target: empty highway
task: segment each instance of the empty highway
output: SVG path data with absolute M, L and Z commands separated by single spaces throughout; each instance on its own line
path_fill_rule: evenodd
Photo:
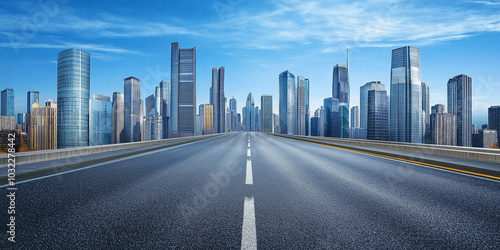
M 316 144 L 259 133 L 232 133 L 195 142 L 90 166 L 68 172 L 30 180 L 16 185 L 16 243 L 9 242 L 5 232 L 1 248 L 48 249 L 288 249 L 467 249 L 500 248 L 500 181 L 493 180 Z M 8 199 L 6 188 L 2 186 L 2 223 L 6 232 Z

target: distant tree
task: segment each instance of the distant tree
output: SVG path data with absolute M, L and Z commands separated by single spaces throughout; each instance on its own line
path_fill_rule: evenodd
M 496 149 L 500 149 L 499 144 L 500 143 L 496 142 L 489 148 Z
M 25 152 L 30 151 L 28 146 L 23 144 L 23 145 L 20 146 L 18 150 L 18 152 Z

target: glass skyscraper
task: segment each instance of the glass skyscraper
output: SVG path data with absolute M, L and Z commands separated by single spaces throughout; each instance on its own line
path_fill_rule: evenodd
M 390 102 L 390 141 L 414 143 L 422 143 L 422 105 L 421 78 L 420 55 L 419 48 L 407 46 L 392 50 L 391 75 Z
M 496 106 L 493 106 L 489 107 L 488 112 L 488 129 L 497 131 L 497 142 L 499 142 L 500 144 L 500 105 Z
M 279 115 L 280 123 L 279 125 L 281 134 L 287 134 L 292 135 L 296 134 L 297 113 L 296 108 L 296 103 L 295 76 L 289 71 L 287 70 L 279 74 Z
M 170 137 L 176 137 L 193 136 L 195 133 L 196 107 L 196 48 L 181 49 L 178 42 L 171 43 L 171 82 L 172 86 L 171 91 L 171 100 Z
M 134 142 L 141 141 L 142 137 L 141 136 L 142 131 L 141 126 L 143 118 L 142 113 L 142 101 L 140 97 L 140 80 L 137 78 L 132 76 L 124 79 L 124 138 L 125 142 Z
M 457 146 L 463 146 L 472 147 L 472 78 L 464 74 L 461 74 L 449 79 L 447 87 L 447 97 L 448 113 L 456 115 L 456 119 L 457 125 L 456 124 L 457 134 L 456 132 L 457 140 Z
M 89 145 L 91 146 L 111 144 L 112 122 L 112 105 L 110 97 L 101 95 L 94 94 L 90 102 L 89 107 L 90 111 L 89 120 Z
M 360 87 L 360 139 L 367 139 L 367 129 L 368 107 L 368 91 L 371 90 L 385 90 L 385 85 L 380 82 L 381 81 L 371 81 Z
M 431 116 L 430 109 L 430 99 L 429 86 L 426 82 L 422 82 L 422 115 L 423 119 L 422 126 L 423 142 L 426 143 L 431 143 L 430 134 L 430 114 Z
M 246 106 L 243 111 L 243 122 L 245 127 L 245 131 L 255 131 L 255 108 L 254 99 L 252 93 L 249 93 L 246 100 Z
M 124 95 L 118 92 L 114 92 L 113 94 L 112 113 L 112 126 L 111 143 L 123 143 L 124 141 Z
M 324 99 L 324 111 L 325 115 L 324 124 L 324 136 L 327 137 L 340 137 L 340 124 L 339 117 L 340 119 L 339 110 L 340 107 L 339 100 L 336 98 L 329 97 Z
M 262 126 L 261 131 L 264 132 L 268 133 L 272 133 L 273 129 L 273 123 L 272 108 L 273 110 L 272 101 L 272 95 L 262 95 L 261 98 L 261 112 Z
M 225 132 L 225 98 L 224 89 L 225 71 L 225 67 L 216 68 L 212 68 L 212 73 L 211 104 L 213 105 L 214 133 L 221 133 Z
M 89 146 L 89 110 L 90 88 L 90 54 L 78 49 L 70 49 L 62 51 L 58 54 L 57 71 L 57 144 L 58 148 L 66 148 L 84 146 Z
M 200 104 L 199 109 L 199 115 L 201 119 L 201 123 L 202 127 L 201 129 L 203 135 L 212 134 L 214 133 L 213 114 L 213 105 L 209 104 Z
M 14 90 L 9 88 L 5 88 L 1 93 L 1 115 L 4 116 L 9 116 L 13 117 L 15 116 L 14 109 Z
M 333 69 L 332 86 L 332 97 L 338 99 L 340 107 L 339 113 L 340 129 L 340 138 L 349 138 L 349 110 L 350 94 L 349 77 L 348 66 L 346 65 L 336 64 Z
M 159 112 L 162 117 L 163 127 L 163 138 L 168 138 L 169 134 L 170 117 L 171 97 L 171 85 L 170 81 L 161 80 L 160 85 L 161 95 L 160 99 L 162 103 L 161 107 Z
M 305 108 L 306 116 L 305 114 L 306 119 L 305 128 L 306 135 L 310 135 L 310 129 L 311 131 L 310 124 L 310 80 L 306 78 L 304 81 L 305 87 Z
M 360 127 L 359 112 L 359 106 L 355 106 L 351 108 L 351 124 L 350 122 L 351 128 L 358 128 Z
M 27 94 L 27 113 L 29 114 L 31 109 L 31 105 L 36 102 L 39 102 L 39 92 L 37 91 L 28 91 Z
M 387 92 L 384 90 L 369 90 L 368 93 L 368 97 L 367 136 L 367 140 L 377 140 L 388 141 L 389 137 L 388 124 L 388 109 Z
M 297 117 L 296 134 L 299 135 L 306 135 L 306 122 L 307 124 L 306 115 L 306 89 L 305 78 L 302 76 L 297 76 L 297 80 L 296 99 Z
M 152 140 L 159 140 L 163 138 L 163 124 L 162 117 L 159 113 L 156 108 L 153 108 L 147 116 L 146 119 L 144 129 L 144 139 L 145 141 Z

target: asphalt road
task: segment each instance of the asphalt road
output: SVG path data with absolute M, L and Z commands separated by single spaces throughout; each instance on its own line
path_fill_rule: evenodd
M 390 248 L 407 249 L 469 249 L 500 248 L 500 182 L 359 153 L 258 133 L 234 133 L 166 149 L 49 177 L 16 184 L 16 243 L 9 243 L 6 224 L 9 223 L 7 189 L 2 187 L 0 205 L 3 227 L 2 248 L 49 249 L 237 249 L 244 247 L 251 249 L 386 249 Z

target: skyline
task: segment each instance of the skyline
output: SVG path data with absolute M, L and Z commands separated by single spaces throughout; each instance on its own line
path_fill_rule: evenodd
M 425 7 L 416 6 L 408 12 L 422 10 L 417 21 L 404 18 L 408 25 L 402 26 L 399 19 L 405 6 L 414 5 L 403 1 L 367 1 L 363 7 L 360 3 L 347 4 L 341 0 L 336 11 L 331 7 L 313 8 L 323 4 L 317 2 L 277 1 L 270 3 L 239 1 L 225 1 L 166 4 L 158 3 L 145 6 L 135 3 L 134 9 L 138 13 L 134 19 L 120 17 L 117 13 L 129 13 L 126 7 L 113 6 L 113 12 L 108 4 L 95 2 L 59 4 L 57 13 L 49 18 L 46 24 L 38 26 L 34 36 L 14 49 L 9 39 L 13 34 L 22 35 L 23 21 L 30 20 L 41 10 L 35 1 L 26 3 L 2 2 L 2 21 L 6 25 L 0 28 L 0 54 L 0 71 L 5 78 L 1 88 L 15 88 L 15 113 L 26 112 L 26 92 L 33 90 L 40 91 L 40 101 L 56 98 L 56 53 L 72 47 L 90 52 L 92 73 L 90 95 L 99 94 L 111 97 L 113 92 L 123 92 L 123 78 L 133 75 L 141 80 L 141 99 L 151 95 L 160 81 L 170 79 L 170 43 L 176 41 L 186 48 L 197 47 L 197 104 L 208 103 L 212 67 L 226 67 L 225 92 L 228 100 L 234 96 L 238 102 L 238 113 L 240 113 L 249 91 L 259 98 L 262 94 L 270 94 L 278 98 L 278 74 L 285 70 L 310 78 L 310 113 L 320 107 L 331 88 L 333 65 L 345 63 L 345 48 L 349 48 L 351 99 L 350 107 L 359 106 L 359 87 L 371 81 L 380 81 L 388 87 L 390 80 L 390 62 L 391 50 L 406 45 L 419 47 L 421 52 L 422 78 L 430 86 L 430 105 L 446 104 L 446 85 L 449 79 L 462 73 L 473 78 L 473 122 L 479 127 L 487 122 L 487 108 L 498 104 L 494 99 L 500 92 L 500 62 L 493 59 L 490 55 L 500 51 L 499 47 L 493 44 L 499 37 L 500 26 L 495 12 L 500 6 L 470 1 L 461 1 L 439 6 L 425 2 Z M 314 17 L 288 21 L 284 16 L 291 13 L 309 14 L 313 10 L 318 12 Z M 360 34 L 347 33 L 339 38 L 334 37 L 346 30 L 339 24 L 345 24 Z M 349 16 L 345 19 L 328 18 L 331 14 Z M 253 78 L 251 72 L 258 72 L 260 78 Z M 279 114 L 277 105 L 273 105 L 273 113 Z M 439 17 L 433 16 L 437 10 L 443 12 Z M 204 7 L 214 11 L 201 13 Z M 368 20 L 364 16 L 368 13 L 374 14 Z M 220 3 L 221 9 L 214 8 L 215 3 Z M 220 36 L 208 34 L 216 30 Z M 252 34 L 252 39 L 245 35 L 245 31 Z M 319 24 L 332 24 L 340 21 L 336 26 Z M 415 27 L 421 21 L 422 28 Z M 261 38 L 262 42 L 251 44 Z M 408 34 L 407 28 L 415 34 Z M 171 17 L 166 22 L 164 16 Z M 281 27 L 283 32 L 275 32 Z M 257 100 L 256 106 L 262 106 Z M 222 37 L 229 37 L 226 42 Z

